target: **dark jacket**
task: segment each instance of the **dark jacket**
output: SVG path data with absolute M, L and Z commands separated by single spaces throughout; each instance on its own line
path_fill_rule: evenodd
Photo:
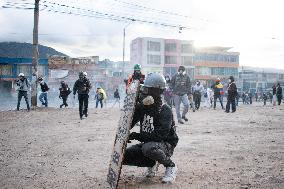
M 276 89 L 276 96 L 280 98 L 282 98 L 282 87 L 280 86 L 279 85 Z
M 227 88 L 228 92 L 228 98 L 235 98 L 237 95 L 237 88 L 235 82 L 232 82 L 228 84 L 228 90 Z
M 71 92 L 71 91 L 67 84 L 63 84 L 63 86 L 62 84 L 60 89 L 59 87 L 60 95 L 59 94 L 60 97 L 64 97 L 68 96 Z
M 91 84 L 89 80 L 90 79 L 85 78 L 84 79 L 80 80 L 82 79 L 78 79 L 75 83 L 73 87 L 73 93 L 75 96 L 76 92 L 80 95 L 81 94 L 87 94 L 89 93 L 91 88 Z
M 42 93 L 43 92 L 47 92 L 49 89 L 48 85 L 44 82 L 41 82 L 40 85 Z
M 185 75 L 177 73 L 177 74 L 172 77 L 172 81 L 171 82 L 173 90 L 173 93 L 177 95 L 181 96 L 185 94 L 190 94 L 191 92 L 191 88 L 190 79 L 188 75 L 186 73 Z
M 119 98 L 120 100 L 120 96 L 118 91 L 115 91 L 114 94 L 114 98 Z
M 168 105 L 164 104 L 161 108 L 161 109 L 160 113 L 158 113 L 153 117 L 147 113 L 144 109 L 142 105 L 138 104 L 136 107 L 134 114 L 132 125 L 132 128 L 139 120 L 140 122 L 140 131 L 138 139 L 141 142 L 161 142 L 163 141 L 168 143 L 174 147 L 177 145 L 179 139 L 176 133 L 175 126 L 175 124 L 172 111 L 170 107 Z

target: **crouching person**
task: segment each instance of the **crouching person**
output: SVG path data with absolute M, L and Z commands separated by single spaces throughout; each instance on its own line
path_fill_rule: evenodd
M 132 128 L 140 120 L 140 133 L 132 132 L 129 137 L 129 140 L 137 140 L 141 142 L 140 144 L 133 145 L 127 148 L 124 158 L 123 164 L 128 165 L 142 167 L 147 167 L 146 177 L 151 177 L 155 176 L 159 164 L 162 164 L 166 168 L 164 176 L 162 180 L 163 183 L 172 183 L 175 181 L 177 170 L 177 165 L 170 159 L 178 142 L 178 137 L 175 130 L 175 125 L 171 108 L 167 105 L 162 103 L 162 97 L 161 97 L 166 85 L 165 79 L 161 74 L 153 73 L 148 75 L 141 89 L 141 98 L 137 104 L 135 110 L 132 124 Z

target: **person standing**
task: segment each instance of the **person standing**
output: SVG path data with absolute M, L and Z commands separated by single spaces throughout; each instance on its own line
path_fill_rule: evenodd
M 268 98 L 267 94 L 264 92 L 263 93 L 262 97 L 264 105 L 263 106 L 267 105 L 266 104 L 266 102 Z
M 18 77 L 19 77 L 16 81 L 16 83 L 18 94 L 17 111 L 19 111 L 20 105 L 20 104 L 22 97 L 24 97 L 27 107 L 28 112 L 30 109 L 29 103 L 28 100 L 28 95 L 27 93 L 30 87 L 30 84 L 28 80 L 23 73 L 19 73 Z
M 134 70 L 133 74 L 129 75 L 128 79 L 126 81 L 125 79 L 126 87 L 126 93 L 128 88 L 129 87 L 133 80 L 139 80 L 140 84 L 143 84 L 144 82 L 145 76 L 146 75 L 142 74 L 141 70 L 142 68 L 140 64 L 135 64 L 134 66 Z
M 75 99 L 76 92 L 78 93 L 79 107 L 79 114 L 81 121 L 83 118 L 83 116 L 84 114 L 86 118 L 88 115 L 88 105 L 89 93 L 91 88 L 91 84 L 88 78 L 87 79 L 87 74 L 81 71 L 80 73 L 79 71 L 79 78 L 75 83 L 73 87 L 73 94 Z
M 44 82 L 42 77 L 39 77 L 38 80 L 40 84 L 41 92 L 40 97 L 39 95 L 39 100 L 40 100 L 43 106 L 48 107 L 48 99 L 47 95 L 49 88 L 46 82 Z
M 123 162 L 123 165 L 126 165 L 142 167 L 147 167 L 146 177 L 155 177 L 159 163 L 165 167 L 165 173 L 162 179 L 162 183 L 172 183 L 175 181 L 177 173 L 177 166 L 171 158 L 177 145 L 179 139 L 176 132 L 176 128 L 171 108 L 167 104 L 163 104 L 161 95 L 165 89 L 166 82 L 163 76 L 157 73 L 153 73 L 148 75 L 141 89 L 140 99 L 138 103 L 136 104 L 131 127 L 132 129 L 139 121 L 140 132 L 131 132 L 129 136 L 129 140 L 136 140 L 140 142 L 129 147 L 125 150 L 125 154 Z
M 225 112 L 228 113 L 230 112 L 230 105 L 232 108 L 232 113 L 236 111 L 236 101 L 235 101 L 237 93 L 237 88 L 235 83 L 234 78 L 235 77 L 231 76 L 230 75 L 229 80 L 227 91 L 228 95 L 227 99 L 226 110 Z
M 283 98 L 282 91 L 282 86 L 281 88 L 280 83 L 277 84 L 276 93 L 278 104 L 279 106 L 281 104 L 282 96 Z
M 71 92 L 71 91 L 67 84 L 63 81 L 61 81 L 61 87 L 59 88 L 60 94 L 59 93 L 59 98 L 62 98 L 63 102 L 60 106 L 61 109 L 63 106 L 68 107 L 67 100 L 68 96 Z
M 174 97 L 174 101 L 178 123 L 183 124 L 184 124 L 183 120 L 188 122 L 188 118 L 186 117 L 187 111 L 188 113 L 189 105 L 188 94 L 192 93 L 191 92 L 191 88 L 190 79 L 188 75 L 186 74 L 184 66 L 179 66 L 178 71 L 178 73 L 173 76 L 171 84 L 172 84 Z M 180 112 L 180 104 L 183 103 L 184 108 L 182 114 L 182 116 Z
M 163 94 L 164 94 L 164 99 L 167 104 L 172 108 L 173 104 L 173 93 L 171 84 L 171 80 L 169 76 L 167 76 L 169 75 L 165 76 L 166 84 L 166 88 Z
M 219 99 L 222 109 L 224 109 L 223 103 L 222 101 L 221 92 L 223 89 L 223 84 L 222 86 L 221 81 L 218 77 L 214 85 L 211 86 L 212 90 L 213 88 L 214 94 L 214 109 L 216 109 L 216 103 L 217 99 Z
M 120 95 L 118 89 L 116 89 L 114 93 L 114 97 L 115 101 L 112 107 L 114 107 L 117 102 L 118 102 L 119 106 L 120 109 Z
M 198 110 L 200 108 L 201 98 L 202 93 L 204 92 L 204 88 L 202 84 L 200 84 L 200 81 L 197 81 L 195 85 L 193 87 L 193 99 L 195 103 L 195 109 Z
M 276 92 L 276 87 L 274 84 L 272 87 L 272 92 L 273 96 L 272 100 L 273 102 L 273 106 L 277 105 L 276 104 L 277 99 Z
M 96 101 L 96 108 L 98 108 L 98 104 L 100 103 L 102 109 L 103 107 L 103 105 L 104 95 L 100 87 L 98 87 L 96 91 L 95 99 Z

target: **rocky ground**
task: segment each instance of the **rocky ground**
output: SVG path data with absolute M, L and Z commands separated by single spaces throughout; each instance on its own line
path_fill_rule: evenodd
M 164 167 L 160 166 L 157 177 L 150 179 L 144 177 L 145 169 L 133 167 L 124 166 L 118 188 L 143 188 L 147 189 L 180 188 L 184 189 L 191 188 L 210 188 L 239 189 L 252 188 L 269 189 L 284 188 L 284 105 L 274 107 L 270 105 L 263 107 L 261 103 L 255 103 L 251 105 L 243 105 L 239 107 L 236 113 L 225 113 L 220 108 L 216 110 L 204 108 L 189 115 L 190 121 L 183 125 L 178 125 L 177 130 L 180 140 L 173 157 L 178 167 L 178 175 L 175 184 L 162 184 L 160 180 L 164 172 Z M 91 109 L 87 119 L 79 120 L 78 110 L 73 108 L 64 109 L 46 108 L 39 108 L 35 111 L 0 111 L 0 188 L 16 189 L 23 188 L 108 188 L 106 181 L 107 170 L 120 112 L 119 108 Z

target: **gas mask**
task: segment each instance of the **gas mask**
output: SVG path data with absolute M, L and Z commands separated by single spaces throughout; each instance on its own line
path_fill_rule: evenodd
M 155 101 L 154 100 L 153 96 L 151 95 L 150 94 L 149 88 L 142 86 L 141 87 L 141 98 L 142 102 L 145 107 L 149 107 L 154 104 Z

